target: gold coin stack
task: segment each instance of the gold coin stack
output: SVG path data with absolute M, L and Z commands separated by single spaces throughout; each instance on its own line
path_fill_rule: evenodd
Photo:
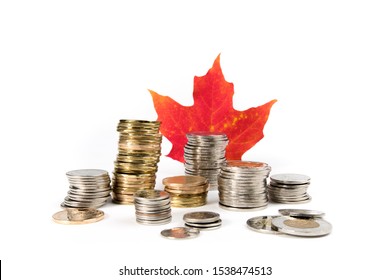
M 201 176 L 184 175 L 180 176 L 168 177 L 163 179 L 163 183 L 165 191 L 169 193 L 171 198 L 171 207 L 185 208 L 190 207 L 198 207 L 206 204 L 207 200 L 207 196 L 209 188 L 209 184 L 207 179 Z
M 162 136 L 159 132 L 160 122 L 154 121 L 132 120 L 120 120 L 117 130 L 120 133 L 118 153 L 116 161 L 114 162 L 115 168 L 113 174 L 112 184 L 113 188 L 112 197 L 113 202 L 120 204 L 132 204 L 134 200 L 133 196 L 136 191 L 147 189 L 154 189 L 155 185 L 157 166 L 161 153 L 161 146 Z

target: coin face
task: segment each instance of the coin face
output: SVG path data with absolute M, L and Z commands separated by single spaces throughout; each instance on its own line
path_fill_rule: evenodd
M 180 227 L 175 227 L 177 228 L 167 229 L 161 231 L 161 235 L 166 238 L 171 239 L 188 239 L 193 238 L 198 236 L 200 232 L 199 229 L 194 228 Z
M 275 174 L 270 176 L 270 180 L 274 181 L 280 184 L 304 184 L 309 183 L 311 179 L 309 176 L 300 174 L 288 173 L 284 173 L 286 174 Z
M 79 170 L 73 170 L 66 173 L 67 176 L 82 177 L 96 177 L 108 175 L 107 171 L 99 169 L 81 169 Z
M 100 210 L 94 209 L 65 209 L 65 210 L 55 213 L 52 217 L 55 222 L 61 224 L 73 225 L 80 224 L 84 224 L 93 223 L 102 220 L 104 217 L 104 212 Z
M 196 212 L 187 213 L 183 216 L 183 220 L 186 222 L 191 223 L 209 223 L 217 221 L 220 219 L 220 215 L 219 214 L 215 212 L 205 211 L 200 211 Z
M 277 231 L 272 228 L 271 220 L 279 216 L 257 216 L 259 217 L 254 217 L 247 220 L 247 227 L 251 229 L 258 232 L 275 234 L 279 234 L 281 233 Z
M 282 216 L 272 219 L 271 224 L 272 222 L 272 227 L 280 232 L 287 234 L 296 236 L 311 237 L 322 236 L 326 235 L 330 233 L 332 229 L 332 227 L 330 223 L 321 218 L 304 219 L 285 216 Z

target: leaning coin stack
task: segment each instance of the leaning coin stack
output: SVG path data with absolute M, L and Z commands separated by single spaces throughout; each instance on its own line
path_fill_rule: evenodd
M 147 189 L 154 189 L 157 169 L 157 165 L 159 161 L 161 153 L 161 146 L 162 136 L 159 132 L 160 122 L 154 121 L 128 120 L 120 120 L 117 130 L 120 134 L 118 154 L 115 163 L 115 169 L 113 173 L 113 192 L 112 194 L 113 202 L 120 204 L 133 204 L 133 194 L 138 190 Z
M 198 175 L 207 178 L 209 182 L 211 190 L 216 190 L 218 185 L 217 180 L 221 165 L 226 161 L 225 156 L 225 149 L 228 143 L 228 137 L 223 133 L 201 132 L 192 132 L 187 134 L 188 141 L 184 148 L 185 174 L 190 175 Z
M 310 184 L 310 177 L 305 175 L 297 174 L 276 174 L 270 176 L 270 183 L 268 187 L 268 194 L 271 201 L 279 203 L 294 204 L 309 202 L 311 198 L 306 192 Z
M 70 184 L 68 194 L 65 198 L 61 206 L 67 208 L 98 208 L 104 205 L 110 196 L 111 189 L 110 186 L 110 178 L 108 172 L 103 170 L 97 169 L 83 169 L 79 170 L 75 170 L 67 172 L 66 175 Z
M 209 186 L 207 179 L 201 176 L 183 175 L 185 176 L 180 176 L 168 177 L 163 180 L 163 184 L 166 192 L 170 194 L 172 207 L 196 207 L 200 206 L 205 205 L 207 201 L 207 197 Z
M 170 223 L 171 219 L 170 197 L 168 193 L 164 191 L 154 190 L 138 190 L 134 195 L 134 203 L 136 211 L 136 221 L 141 224 L 152 225 L 163 224 Z
M 221 171 L 218 177 L 219 203 L 221 207 L 230 210 L 258 210 L 266 208 L 268 204 L 268 200 L 266 190 L 266 180 L 270 172 L 271 168 L 267 163 L 244 161 L 233 160 L 232 161 L 228 161 L 221 167 Z
M 214 212 L 205 211 L 201 211 L 199 212 L 194 212 L 188 213 L 183 216 L 183 220 L 185 221 L 185 226 L 193 228 L 196 228 L 200 230 L 209 230 L 216 229 L 221 227 L 222 221 L 219 214 Z

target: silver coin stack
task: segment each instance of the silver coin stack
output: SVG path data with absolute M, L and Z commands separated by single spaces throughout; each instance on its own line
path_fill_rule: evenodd
M 272 168 L 267 163 L 234 160 L 232 161 L 227 161 L 224 166 L 221 167 L 221 171 L 218 177 L 219 203 L 222 208 L 229 210 L 258 210 L 266 208 L 268 204 L 267 191 L 266 193 L 267 178 Z
M 186 134 L 188 141 L 184 148 L 185 172 L 186 175 L 196 175 L 206 177 L 210 185 L 210 190 L 216 190 L 218 186 L 217 178 L 221 167 L 226 160 L 225 155 L 225 149 L 228 143 L 228 139 L 225 133 L 211 132 L 192 132 Z
M 83 169 L 79 170 L 75 170 L 67 172 L 66 175 L 70 184 L 68 194 L 61 205 L 62 207 L 71 208 L 98 208 L 104 205 L 109 198 L 111 190 L 110 185 L 110 178 L 108 172 L 103 170 L 97 169 Z
M 138 190 L 134 195 L 134 202 L 136 213 L 136 221 L 141 224 L 148 225 L 153 225 L 166 224 L 171 221 L 171 217 L 170 197 L 168 193 L 164 191 L 154 190 Z
M 183 220 L 185 221 L 185 226 L 193 228 L 196 228 L 200 230 L 209 230 L 216 229 L 220 228 L 222 224 L 222 219 L 221 221 L 220 216 L 218 213 L 206 211 L 201 211 L 199 212 L 194 212 L 188 213 L 183 216 Z
M 299 174 L 293 174 L 287 173 L 285 174 L 276 174 L 270 176 L 270 183 L 267 188 L 269 197 L 271 201 L 278 203 L 293 204 L 305 203 L 310 201 L 311 197 L 307 193 L 307 189 L 310 184 L 310 177 L 305 175 Z

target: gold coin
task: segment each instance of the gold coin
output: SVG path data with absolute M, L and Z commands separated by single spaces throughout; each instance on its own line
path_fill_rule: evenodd
M 91 208 L 85 208 L 81 209 L 75 208 L 71 208 L 73 209 L 66 209 L 62 211 L 55 213 L 52 217 L 55 222 L 61 224 L 66 224 L 70 225 L 83 224 L 93 223 L 102 220 L 104 217 L 104 213 L 103 211 Z
M 172 189 L 168 187 L 163 188 L 168 192 L 172 194 L 188 194 L 192 195 L 197 194 L 202 194 L 208 192 L 208 187 L 204 188 L 195 188 L 190 190 L 176 189 Z
M 194 187 L 198 186 L 203 185 L 208 181 L 205 177 L 199 176 L 185 175 L 181 175 L 183 176 L 177 176 L 164 178 L 163 181 L 163 185 L 171 187 L 179 187 L 183 186 L 190 187 Z

